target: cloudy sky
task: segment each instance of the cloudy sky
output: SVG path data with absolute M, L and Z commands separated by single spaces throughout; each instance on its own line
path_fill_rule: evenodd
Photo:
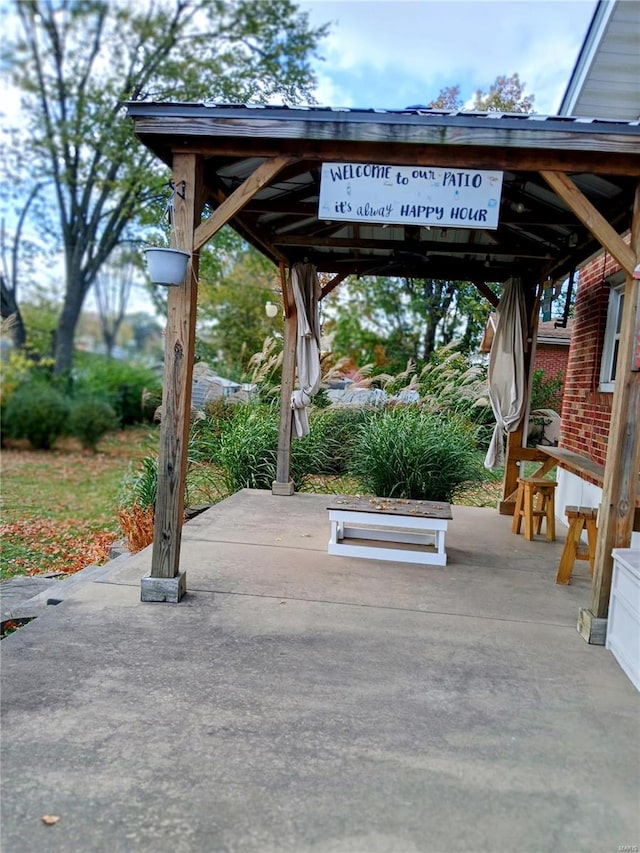
M 463 99 L 471 99 L 477 88 L 487 89 L 498 75 L 517 73 L 526 85 L 526 93 L 535 95 L 534 109 L 541 114 L 556 114 L 596 5 L 596 0 L 303 0 L 297 4 L 309 13 L 311 24 L 332 23 L 331 33 L 321 46 L 323 59 L 315 68 L 319 83 L 315 96 L 320 104 L 333 107 L 398 108 L 427 103 L 444 87 L 459 84 Z

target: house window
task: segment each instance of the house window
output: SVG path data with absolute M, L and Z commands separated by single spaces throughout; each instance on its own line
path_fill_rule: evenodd
M 618 358 L 619 345 L 624 299 L 624 282 L 612 282 L 609 298 L 605 333 L 601 363 L 600 380 L 600 391 L 613 392 Z

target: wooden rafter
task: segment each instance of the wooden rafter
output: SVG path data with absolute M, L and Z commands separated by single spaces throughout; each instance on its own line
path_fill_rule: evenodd
M 497 308 L 500 300 L 498 296 L 489 288 L 487 284 L 481 281 L 474 281 L 473 284 L 476 288 L 490 303 L 494 308 Z
M 291 235 L 273 236 L 274 245 L 281 246 L 360 249 L 383 249 L 393 251 L 406 251 L 413 245 L 404 240 L 390 240 L 368 239 L 353 237 L 322 237 Z M 511 257 L 517 257 L 541 261 L 551 259 L 551 254 L 543 250 L 539 253 L 532 253 L 531 248 L 515 244 L 508 246 L 501 247 L 495 244 L 482 244 L 478 243 L 475 248 L 475 254 L 505 255 Z M 421 241 L 413 244 L 415 251 L 423 253 L 441 253 L 447 256 L 458 255 L 466 256 L 470 254 L 470 247 L 464 243 L 460 243 L 429 241 Z
M 632 275 L 635 264 L 635 254 L 606 220 L 576 186 L 573 182 L 565 173 L 560 172 L 540 171 L 542 176 L 556 193 L 560 196 L 580 220 L 600 242 L 607 252 L 613 256 L 628 275 Z
M 260 189 L 267 184 L 285 167 L 293 162 L 296 158 L 284 156 L 277 156 L 261 164 L 215 211 L 211 217 L 197 227 L 194 236 L 194 251 L 198 251 L 208 240 L 240 210 L 241 210 Z
M 322 288 L 320 299 L 321 301 L 323 299 L 330 293 L 343 281 L 350 275 L 350 272 L 343 272 L 338 274 L 337 274 L 326 284 Z

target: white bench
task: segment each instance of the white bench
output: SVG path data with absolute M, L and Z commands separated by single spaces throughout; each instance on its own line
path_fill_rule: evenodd
M 443 502 L 380 498 L 365 496 L 338 496 L 328 506 L 331 533 L 328 548 L 328 554 L 431 565 L 445 566 L 447 561 L 445 539 L 448 523 L 452 518 L 450 503 Z M 346 539 L 353 540 L 347 545 Z M 403 547 L 393 547 L 396 543 Z

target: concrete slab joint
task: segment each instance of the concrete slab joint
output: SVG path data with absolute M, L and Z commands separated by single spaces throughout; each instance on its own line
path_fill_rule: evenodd
M 146 576 L 141 579 L 141 602 L 157 602 L 178 603 L 186 592 L 186 572 L 181 572 L 172 578 L 165 578 Z

